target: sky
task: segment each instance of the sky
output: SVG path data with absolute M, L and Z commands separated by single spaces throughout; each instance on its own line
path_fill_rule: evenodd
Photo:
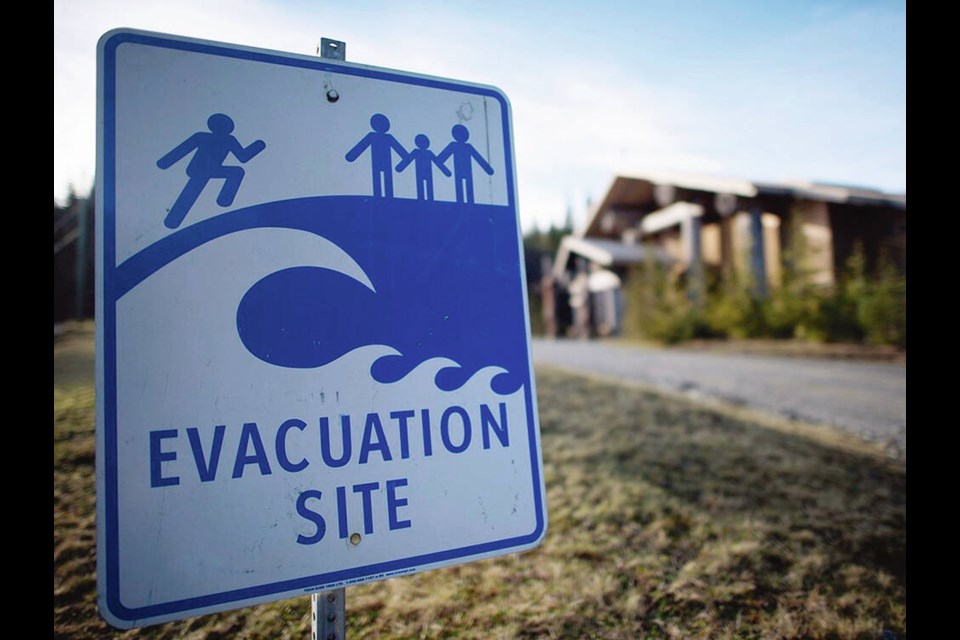
M 297 0 L 54 0 L 54 201 L 62 203 L 71 189 L 84 196 L 93 186 L 96 142 L 96 42 L 112 28 L 126 27 L 300 54 L 314 55 L 321 36 L 345 41 L 347 61 L 499 87 L 508 96 L 512 109 L 520 218 L 524 230 L 562 224 L 569 210 L 577 226 L 585 223 L 588 201 L 600 201 L 615 176 L 668 172 L 763 181 L 798 180 L 860 185 L 897 193 L 906 193 L 906 1 L 656 0 L 594 0 L 590 2 L 487 0 L 481 3 Z

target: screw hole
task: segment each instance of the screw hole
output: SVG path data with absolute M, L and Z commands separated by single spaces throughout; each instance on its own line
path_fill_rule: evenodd
M 332 89 L 327 91 L 326 95 L 328 102 L 332 103 L 336 103 L 339 99 L 339 93 L 335 90 Z

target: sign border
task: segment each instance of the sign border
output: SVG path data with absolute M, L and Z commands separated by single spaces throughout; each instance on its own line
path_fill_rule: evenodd
M 512 208 L 517 222 L 517 242 L 523 255 L 515 188 L 515 163 L 510 102 L 496 87 L 308 56 L 133 29 L 122 28 L 109 31 L 100 38 L 97 49 L 97 208 L 96 227 L 98 252 L 96 286 L 97 343 L 96 348 L 96 430 L 97 554 L 98 602 L 101 613 L 113 626 L 128 628 L 232 609 L 301 595 L 347 582 L 359 583 L 376 580 L 381 574 L 411 572 L 426 565 L 437 568 L 530 549 L 538 545 L 546 533 L 547 516 L 531 345 L 527 339 L 528 383 L 524 389 L 536 525 L 530 534 L 352 568 L 129 609 L 120 601 L 119 544 L 118 452 L 116 343 L 116 243 L 116 51 L 124 42 L 340 74 L 467 93 L 496 99 L 501 105 L 504 151 L 509 164 L 506 173 L 507 207 Z M 526 336 L 530 336 L 529 308 L 523 304 Z M 527 299 L 526 279 L 521 278 L 523 300 Z

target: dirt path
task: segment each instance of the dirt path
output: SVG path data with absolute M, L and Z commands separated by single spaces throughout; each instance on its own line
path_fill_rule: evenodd
M 833 426 L 906 452 L 906 368 L 903 364 L 856 362 L 826 359 L 711 353 L 691 350 L 647 348 L 596 341 L 552 340 L 534 339 L 533 354 L 536 363 L 641 382 L 663 390 L 747 407 L 794 420 Z

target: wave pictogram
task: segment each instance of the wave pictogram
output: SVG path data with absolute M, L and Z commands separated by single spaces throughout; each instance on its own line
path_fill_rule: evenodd
M 512 393 L 527 381 L 528 360 L 522 278 L 515 214 L 512 208 L 492 205 L 351 196 L 321 196 L 259 204 L 209 218 L 173 233 L 118 265 L 114 281 L 117 300 L 160 269 L 202 245 L 236 232 L 278 228 L 298 230 L 322 237 L 343 253 L 340 270 L 308 264 L 284 268 L 261 276 L 236 303 L 236 330 L 244 347 L 258 359 L 278 367 L 311 368 L 323 366 L 360 347 L 375 345 L 389 346 L 395 353 L 378 357 L 371 365 L 371 376 L 380 383 L 398 382 L 421 364 L 435 358 L 445 358 L 457 364 L 439 369 L 434 382 L 441 390 L 458 390 L 483 367 L 496 367 L 504 371 L 491 379 L 491 389 L 500 394 Z

